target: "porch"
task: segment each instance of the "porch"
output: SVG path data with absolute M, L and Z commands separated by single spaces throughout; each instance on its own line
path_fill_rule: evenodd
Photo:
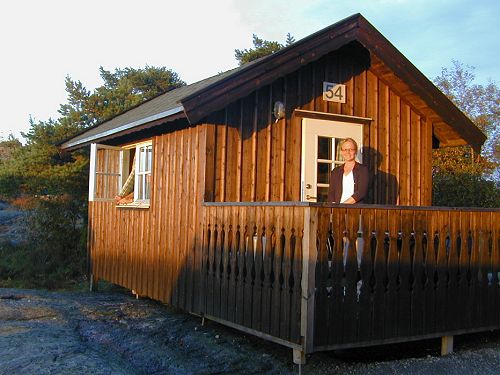
M 433 337 L 444 337 L 443 344 L 450 349 L 450 335 L 500 328 L 500 209 L 457 209 L 453 208 L 365 205 L 353 206 L 295 202 L 271 203 L 204 203 L 201 208 L 202 238 L 199 243 L 202 267 L 201 271 L 200 312 L 206 317 L 294 349 L 294 361 L 303 363 L 305 354 L 317 351 L 415 340 Z

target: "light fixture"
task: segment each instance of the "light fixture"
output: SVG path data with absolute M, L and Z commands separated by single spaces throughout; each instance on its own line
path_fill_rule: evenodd
M 280 101 L 276 101 L 274 105 L 273 112 L 274 117 L 276 118 L 276 122 L 281 119 L 284 118 L 285 114 L 285 108 L 284 104 Z

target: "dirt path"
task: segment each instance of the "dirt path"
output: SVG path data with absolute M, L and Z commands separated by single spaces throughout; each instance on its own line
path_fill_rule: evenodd
M 201 319 L 169 308 L 156 302 L 144 299 L 136 300 L 129 293 L 116 292 L 81 293 L 69 292 L 60 293 L 30 290 L 0 289 L 0 374 L 252 374 L 298 374 L 298 368 L 291 362 L 291 350 L 241 333 L 211 322 L 201 327 Z M 456 337 L 456 352 L 448 357 L 438 357 L 439 341 L 431 340 L 410 344 L 383 346 L 374 348 L 314 354 L 308 357 L 308 364 L 301 370 L 305 374 L 500 374 L 500 331 L 490 333 Z

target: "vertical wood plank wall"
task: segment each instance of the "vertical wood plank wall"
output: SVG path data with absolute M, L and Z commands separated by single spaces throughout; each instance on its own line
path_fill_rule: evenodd
M 200 205 L 204 189 L 203 172 L 199 166 L 204 164 L 206 127 L 198 126 L 154 137 L 153 141 L 154 159 L 152 175 L 151 207 L 145 209 L 116 207 L 115 202 L 89 202 L 89 224 L 93 274 L 99 279 L 104 279 L 135 291 L 138 295 L 147 296 L 171 304 L 190 311 L 198 311 L 192 304 L 198 300 L 199 284 L 198 273 L 193 271 L 200 268 L 201 257 L 195 254 Z
M 351 48 L 338 50 L 324 57 L 228 106 L 212 116 L 207 122 L 215 125 L 211 139 L 213 154 L 208 155 L 214 170 L 207 170 L 213 177 L 207 176 L 206 197 L 208 201 L 224 202 L 255 201 L 300 201 L 301 119 L 293 114 L 293 109 L 298 109 L 372 118 L 371 125 L 364 125 L 364 162 L 369 166 L 372 177 L 369 201 L 376 204 L 431 205 L 431 171 L 432 123 L 400 95 L 390 87 L 390 83 L 369 67 L 369 58 L 360 51 Z M 347 99 L 345 104 L 326 102 L 322 99 L 322 81 L 339 82 L 347 85 Z M 274 102 L 281 100 L 286 106 L 286 118 L 276 122 L 272 114 Z

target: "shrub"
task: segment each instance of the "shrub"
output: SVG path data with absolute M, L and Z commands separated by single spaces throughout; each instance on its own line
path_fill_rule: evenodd
M 80 281 L 85 277 L 86 267 L 86 229 L 84 223 L 86 223 L 86 203 L 65 196 L 45 197 L 33 200 L 28 204 L 31 208 L 27 213 L 24 224 L 26 228 L 26 241 L 16 246 L 8 243 L 0 244 L 0 285 L 7 286 L 58 288 Z
M 467 207 L 481 207 L 496 208 L 500 207 L 500 190 L 496 185 L 494 181 L 488 180 L 481 175 L 469 173 L 460 173 L 456 174 L 448 173 L 436 173 L 433 177 L 433 206 L 440 206 Z

